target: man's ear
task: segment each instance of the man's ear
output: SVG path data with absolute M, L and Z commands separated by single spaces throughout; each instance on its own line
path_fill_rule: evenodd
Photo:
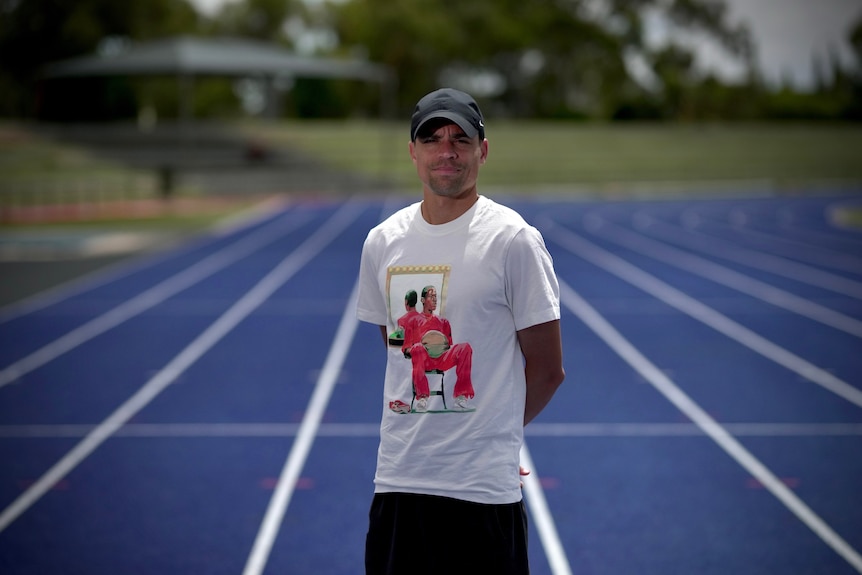
M 410 141 L 408 145 L 408 147 L 409 153 L 414 164 L 416 164 L 415 147 L 414 141 Z
M 488 152 L 488 140 L 484 139 L 480 145 L 481 151 L 480 164 L 484 164 L 487 160 Z

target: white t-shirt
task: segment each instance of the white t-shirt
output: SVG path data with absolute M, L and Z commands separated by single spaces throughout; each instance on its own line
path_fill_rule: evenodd
M 481 503 L 503 504 L 520 501 L 519 452 L 522 443 L 525 400 L 525 367 L 515 331 L 560 318 L 559 289 L 551 258 L 539 232 L 514 211 L 481 195 L 475 205 L 457 220 L 441 225 L 429 225 L 421 215 L 420 202 L 402 209 L 368 232 L 362 253 L 357 311 L 359 320 L 386 326 L 391 335 L 385 376 L 383 410 L 375 485 L 375 492 L 404 492 L 444 496 Z M 405 296 L 411 289 L 420 297 L 414 313 L 431 313 L 450 322 L 452 346 L 467 345 L 472 349 L 471 383 L 475 394 L 465 410 L 455 407 L 456 366 L 444 372 L 445 408 L 442 397 L 431 395 L 426 413 L 415 412 L 413 393 L 413 361 L 404 355 L 398 336 L 398 319 L 406 313 Z M 437 294 L 436 310 L 423 310 L 421 291 L 431 285 Z M 440 388 L 439 375 L 428 375 L 431 392 Z

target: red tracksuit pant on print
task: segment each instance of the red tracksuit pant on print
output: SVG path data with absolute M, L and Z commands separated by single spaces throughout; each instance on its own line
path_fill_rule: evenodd
M 415 393 L 417 398 L 428 397 L 430 393 L 428 380 L 425 371 L 438 370 L 444 371 L 455 368 L 457 379 L 453 394 L 455 398 L 464 394 L 468 399 L 475 397 L 471 379 L 472 355 L 472 347 L 466 343 L 456 344 L 436 358 L 430 356 L 424 346 L 420 343 L 416 343 L 411 347 L 410 352 L 412 363 L 412 374 Z

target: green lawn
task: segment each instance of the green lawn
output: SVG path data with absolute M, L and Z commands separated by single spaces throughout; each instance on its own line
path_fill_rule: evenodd
M 503 188 L 513 191 L 536 191 L 575 194 L 582 190 L 618 193 L 639 189 L 681 191 L 751 188 L 794 191 L 826 186 L 847 187 L 862 184 L 862 125 L 813 124 L 728 124 L 702 125 L 614 124 L 488 121 L 489 159 L 481 172 L 482 189 Z M 159 192 L 156 174 L 136 171 L 108 162 L 76 148 L 39 138 L 21 125 L 0 123 L 0 200 L 6 205 L 25 205 L 32 203 L 82 202 L 129 198 L 152 198 Z M 321 160 L 324 165 L 385 179 L 409 194 L 418 189 L 414 169 L 407 153 L 408 122 L 356 121 L 248 121 L 234 125 L 244 136 L 263 140 L 273 146 L 289 146 Z
M 109 201 L 120 199 L 135 199 L 152 197 L 155 193 L 157 182 L 153 174 L 127 168 L 92 155 L 80 148 L 66 144 L 62 144 L 37 134 L 25 125 L 5 122 L 0 124 L 0 206 Z
M 627 186 L 735 182 L 744 181 L 780 188 L 812 184 L 845 184 L 862 182 L 862 125 L 801 125 L 797 124 L 715 125 L 621 125 L 508 121 L 488 123 L 489 159 L 481 174 L 482 185 L 532 189 Z M 324 159 L 329 165 L 392 178 L 399 186 L 415 188 L 415 174 L 407 153 L 408 129 L 406 123 L 288 121 L 243 123 L 242 129 L 276 145 L 291 145 Z

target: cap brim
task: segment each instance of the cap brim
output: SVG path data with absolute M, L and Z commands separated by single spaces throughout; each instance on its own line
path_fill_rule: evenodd
M 428 121 L 441 118 L 450 120 L 459 126 L 469 138 L 475 137 L 478 133 L 478 129 L 474 126 L 464 117 L 459 114 L 449 111 L 444 110 L 440 111 L 432 112 L 419 123 L 413 133 L 413 140 L 416 137 L 422 128 Z

